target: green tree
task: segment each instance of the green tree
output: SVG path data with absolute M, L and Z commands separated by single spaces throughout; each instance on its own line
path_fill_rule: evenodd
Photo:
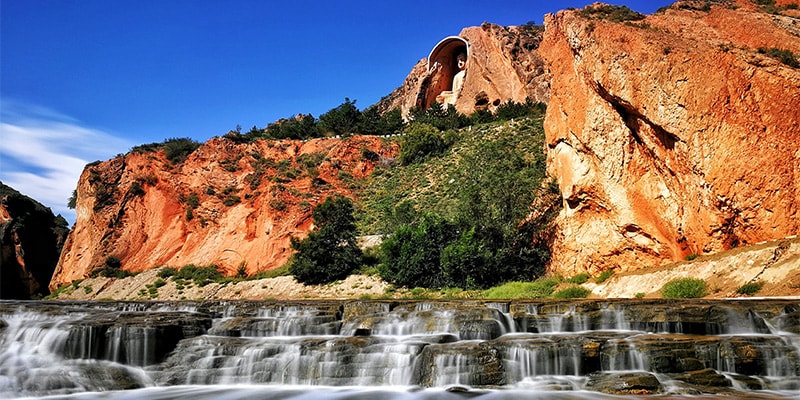
M 310 114 L 300 114 L 294 117 L 285 118 L 268 125 L 264 132 L 264 136 L 275 139 L 294 139 L 301 140 L 319 136 L 319 133 L 316 119 Z
M 387 135 L 400 133 L 404 127 L 404 123 L 400 109 L 393 109 L 382 114 L 379 112 L 377 107 L 373 105 L 369 107 L 362 112 L 360 121 L 356 129 L 360 134 L 377 135 Z
M 380 130 L 384 135 L 395 134 L 401 133 L 405 126 L 401 111 L 395 108 L 381 115 L 380 124 Z
M 299 282 L 310 284 L 320 284 L 329 283 L 346 277 L 360 266 L 362 253 L 356 244 L 356 228 L 353 214 L 354 208 L 351 200 L 344 197 L 329 197 L 312 211 L 312 217 L 316 226 L 315 230 L 309 233 L 305 239 L 291 238 L 291 246 L 296 252 L 290 261 L 289 271 Z
M 355 105 L 357 100 L 350 101 L 350 98 L 345 98 L 345 102 L 320 116 L 320 126 L 323 131 L 331 132 L 338 135 L 348 135 L 353 134 L 361 119 L 361 113 Z
M 72 193 L 68 200 L 67 205 L 69 209 L 75 209 L 77 204 L 77 189 L 74 189 Z
M 451 129 L 457 129 L 466 126 L 470 123 L 470 119 L 457 111 L 455 107 L 451 104 L 445 106 L 434 101 L 427 109 L 421 109 L 415 108 L 410 111 L 410 119 L 415 122 L 432 125 L 441 131 Z
M 381 264 L 379 268 L 380 276 L 384 279 L 398 285 L 410 287 L 443 287 L 452 285 L 442 267 L 441 260 L 441 253 L 458 235 L 455 225 L 443 218 L 435 215 L 425 215 L 418 221 L 412 224 L 400 226 L 396 231 L 381 244 Z
M 195 141 L 189 138 L 170 138 L 165 140 L 163 146 L 166 158 L 173 164 L 178 164 L 182 162 L 194 151 L 201 146 L 201 143 Z
M 406 128 L 405 133 L 400 143 L 400 152 L 399 159 L 401 164 L 407 165 L 424 161 L 430 157 L 442 154 L 449 147 L 441 132 L 431 125 L 423 123 L 418 123 L 414 122 Z

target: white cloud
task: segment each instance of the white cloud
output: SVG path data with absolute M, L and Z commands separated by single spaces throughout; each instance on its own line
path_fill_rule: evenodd
M 74 211 L 67 208 L 66 203 L 76 186 L 84 166 L 91 161 L 108 159 L 119 153 L 125 152 L 132 146 L 128 141 L 101 131 L 81 126 L 78 121 L 43 107 L 27 106 L 4 99 L 2 121 L 0 125 L 0 181 L 50 207 L 55 214 L 61 214 L 72 223 L 76 217 Z

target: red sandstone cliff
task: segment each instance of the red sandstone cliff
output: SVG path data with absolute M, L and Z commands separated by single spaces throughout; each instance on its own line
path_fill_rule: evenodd
M 682 2 L 642 20 L 623 23 L 582 16 L 580 9 L 547 16 L 544 39 L 539 48 L 551 78 L 551 93 L 545 123 L 550 174 L 558 179 L 565 206 L 559 217 L 551 269 L 564 274 L 613 268 L 635 268 L 680 259 L 689 254 L 714 252 L 734 246 L 797 234 L 800 223 L 800 70 L 771 57 L 764 49 L 777 48 L 800 54 L 800 21 L 795 18 L 762 12 L 751 2 L 742 0 L 733 5 L 714 2 Z
M 103 268 L 109 256 L 120 259 L 123 270 L 138 272 L 164 265 L 179 267 L 192 263 L 199 265 L 217 264 L 229 274 L 235 274 L 243 264 L 248 274 L 281 266 L 291 254 L 290 236 L 303 236 L 312 226 L 311 211 L 314 205 L 333 194 L 351 196 L 347 181 L 369 175 L 382 157 L 393 157 L 398 149 L 386 145 L 378 137 L 353 137 L 348 139 L 318 139 L 306 141 L 259 141 L 249 144 L 239 144 L 224 138 L 212 139 L 197 149 L 183 162 L 173 166 L 166 158 L 163 151 L 141 153 L 133 152 L 108 161 L 87 166 L 78 183 L 77 218 L 50 284 L 51 289 L 88 276 L 95 270 Z
M 549 94 L 549 86 L 545 75 L 543 62 L 537 51 L 543 32 L 541 27 L 531 26 L 514 26 L 506 27 L 485 23 L 481 26 L 464 28 L 458 36 L 468 45 L 469 49 L 463 88 L 457 99 L 455 106 L 458 111 L 465 114 L 471 114 L 478 108 L 491 108 L 509 100 L 524 103 L 528 97 L 537 102 L 546 102 Z M 450 78 L 442 78 L 447 82 L 438 82 L 438 77 L 429 70 L 428 58 L 420 60 L 412 69 L 403 85 L 379 102 L 379 109 L 383 111 L 399 108 L 405 117 L 413 107 L 422 108 L 427 107 L 443 89 L 449 89 Z M 439 50 L 434 46 L 433 52 Z

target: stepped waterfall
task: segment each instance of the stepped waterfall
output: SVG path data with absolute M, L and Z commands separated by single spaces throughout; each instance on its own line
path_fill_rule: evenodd
M 0 301 L 0 398 L 97 399 L 105 398 L 140 399 L 192 398 L 197 399 L 370 399 L 375 398 L 398 399 L 587 399 L 641 396 L 716 398 L 800 398 L 800 300 L 779 299 L 763 300 L 581 300 L 447 301 L 283 301 L 101 302 Z

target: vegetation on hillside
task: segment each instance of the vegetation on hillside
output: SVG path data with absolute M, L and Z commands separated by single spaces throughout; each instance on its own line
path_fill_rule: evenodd
M 706 282 L 704 280 L 696 278 L 682 278 L 680 279 L 676 279 L 666 283 L 661 289 L 661 293 L 664 298 L 700 298 L 708 295 Z
M 382 278 L 398 286 L 437 288 L 445 287 L 484 288 L 513 279 L 530 279 L 544 273 L 544 265 L 548 259 L 549 227 L 558 203 L 551 184 L 546 181 L 542 121 L 544 108 L 541 104 L 508 102 L 502 105 L 496 114 L 482 115 L 481 119 L 489 122 L 474 124 L 475 116 L 467 117 L 450 108 L 435 107 L 426 111 L 414 110 L 400 138 L 400 162 L 383 166 L 370 178 L 356 186 L 359 203 L 357 209 L 345 198 L 328 199 L 312 212 L 317 227 L 305 240 L 293 239 L 292 246 L 296 253 L 289 262 L 289 269 L 298 281 L 310 284 L 328 283 L 345 277 L 359 266 L 362 256 L 355 246 L 355 234 L 383 233 L 385 239 L 376 256 L 368 258 Z M 341 134 L 357 129 L 365 119 L 347 98 L 345 103 L 320 118 L 319 127 Z M 540 202 L 541 210 L 533 214 L 531 207 L 538 199 L 550 199 Z M 355 210 L 358 218 L 358 230 L 353 215 Z M 495 122 L 517 118 L 515 122 Z
M 360 226 L 362 234 L 381 233 L 386 236 L 379 253 L 380 263 L 378 270 L 382 278 L 398 286 L 438 288 L 445 287 L 484 288 L 512 280 L 529 280 L 544 273 L 544 267 L 549 257 L 549 226 L 559 204 L 554 185 L 546 180 L 541 107 L 520 106 L 509 103 L 508 108 L 517 107 L 527 116 L 512 123 L 494 122 L 472 125 L 467 128 L 439 130 L 436 126 L 415 121 L 406 130 L 407 134 L 401 139 L 400 164 L 375 171 L 361 195 Z M 441 118 L 450 119 L 450 115 L 440 114 Z M 540 207 L 532 211 L 533 203 Z

